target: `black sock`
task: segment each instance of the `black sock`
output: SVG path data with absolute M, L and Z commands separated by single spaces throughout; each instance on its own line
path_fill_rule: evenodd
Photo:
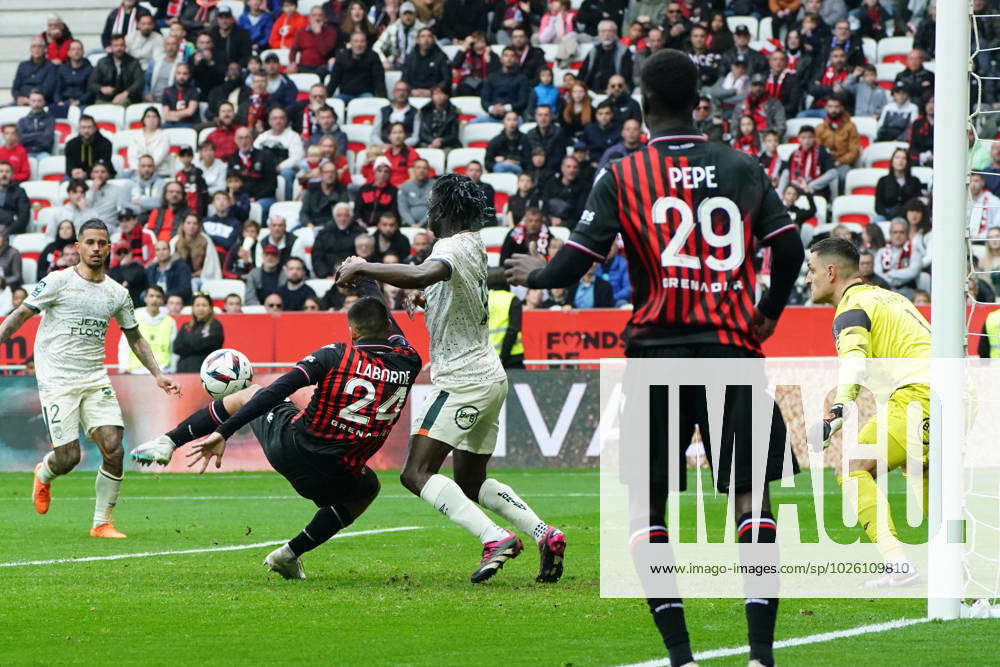
M 334 505 L 321 508 L 317 511 L 312 520 L 298 535 L 290 540 L 288 544 L 293 553 L 297 556 L 316 548 L 330 539 L 339 531 L 352 523 L 353 519 L 346 507 L 339 505 Z
M 748 629 L 748 640 L 750 647 L 750 660 L 757 660 L 768 667 L 774 664 L 773 651 L 774 631 L 778 607 L 778 598 L 747 598 L 744 603 Z M 754 520 L 751 512 L 743 515 L 737 520 L 738 542 L 743 543 L 776 543 L 776 524 L 770 511 L 763 510 L 759 520 Z M 754 541 L 754 531 L 758 535 Z
M 687 631 L 682 598 L 647 598 L 647 604 L 670 656 L 670 664 L 674 666 L 683 665 L 694 660 Z M 636 546 L 642 543 L 669 543 L 668 535 L 662 517 L 656 517 L 650 522 L 654 524 L 633 531 L 631 543 Z
M 178 446 L 179 446 L 211 434 L 219 424 L 226 420 L 231 415 L 225 410 L 223 399 L 216 399 L 208 406 L 195 412 L 177 426 L 177 427 L 165 434 Z

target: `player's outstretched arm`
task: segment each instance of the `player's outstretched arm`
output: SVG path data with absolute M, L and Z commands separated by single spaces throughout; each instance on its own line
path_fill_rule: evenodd
M 123 332 L 132 351 L 142 364 L 153 376 L 158 386 L 166 393 L 180 395 L 180 387 L 162 373 L 147 342 L 137 327 L 130 329 L 125 329 Z
M 21 305 L 5 318 L 0 325 L 0 343 L 4 343 L 13 336 L 26 321 L 36 314 L 36 311 L 24 305 Z
M 578 282 L 598 258 L 573 246 L 565 245 L 546 263 L 545 259 L 537 254 L 515 254 L 505 260 L 504 267 L 507 280 L 511 285 L 522 285 L 535 289 L 568 287 Z
M 451 267 L 445 262 L 431 259 L 419 265 L 387 264 L 360 262 L 342 264 L 336 275 L 337 286 L 352 286 L 358 278 L 367 278 L 396 286 L 405 289 L 423 289 L 436 283 L 451 279 Z

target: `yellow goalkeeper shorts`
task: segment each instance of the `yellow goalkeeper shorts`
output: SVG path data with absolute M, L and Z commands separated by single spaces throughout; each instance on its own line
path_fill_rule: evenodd
M 891 394 L 881 413 L 868 421 L 861 429 L 858 440 L 859 444 L 877 444 L 878 430 L 878 420 L 886 414 L 887 424 L 887 465 L 889 471 L 905 464 L 908 433 L 912 433 L 914 439 L 919 438 L 922 454 L 921 461 L 926 468 L 929 446 L 929 390 L 927 386 L 914 384 L 902 387 Z M 912 416 L 908 424 L 907 409 L 912 402 L 919 405 L 919 423 Z

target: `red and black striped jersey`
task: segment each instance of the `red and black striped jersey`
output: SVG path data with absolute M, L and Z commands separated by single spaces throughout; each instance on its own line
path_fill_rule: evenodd
M 300 442 L 304 447 L 328 451 L 332 448 L 339 450 L 346 468 L 359 469 L 380 449 L 398 419 L 422 365 L 419 353 L 401 336 L 397 335 L 385 340 L 364 340 L 353 344 L 337 343 L 320 348 L 299 362 L 292 372 L 301 372 L 309 384 L 316 384 L 310 403 L 295 418 L 294 422 L 301 435 Z
M 752 325 L 756 276 L 753 260 L 755 244 L 796 228 L 755 157 L 706 141 L 703 135 L 660 133 L 646 148 L 609 165 L 597 179 L 586 208 L 567 243 L 603 262 L 619 232 L 624 242 L 633 289 L 633 310 L 629 325 L 630 343 L 677 344 L 712 342 L 760 350 Z

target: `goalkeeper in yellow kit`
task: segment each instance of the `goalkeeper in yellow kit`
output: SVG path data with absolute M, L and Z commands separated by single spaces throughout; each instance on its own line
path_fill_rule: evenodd
M 909 300 L 897 293 L 865 283 L 859 274 L 859 252 L 850 242 L 842 239 L 828 238 L 810 247 L 807 278 L 813 303 L 831 303 L 835 308 L 833 332 L 839 358 L 861 364 L 865 359 L 929 359 L 931 344 L 930 325 Z M 923 468 L 924 512 L 926 508 L 930 391 L 919 362 L 900 363 L 875 369 L 877 374 L 897 375 L 888 386 L 892 390 L 884 409 L 887 426 L 887 470 L 905 466 L 907 455 L 907 408 L 912 403 L 918 404 L 922 413 L 918 431 Z M 875 483 L 876 459 L 849 460 L 849 476 L 856 481 L 858 492 L 855 506 L 859 520 L 891 568 L 889 573 L 871 582 L 871 586 L 900 586 L 914 582 L 918 576 L 903 554 L 891 514 L 887 512 L 884 521 L 876 522 L 876 506 L 883 504 L 886 509 L 890 506 Z M 828 445 L 831 437 L 843 424 L 844 404 L 853 401 L 859 393 L 859 385 L 844 379 L 844 367 L 833 406 L 821 424 L 811 430 L 809 439 L 812 444 L 819 440 Z M 877 445 L 878 416 L 863 425 L 858 437 L 859 445 Z M 913 375 L 909 382 L 901 372 Z

